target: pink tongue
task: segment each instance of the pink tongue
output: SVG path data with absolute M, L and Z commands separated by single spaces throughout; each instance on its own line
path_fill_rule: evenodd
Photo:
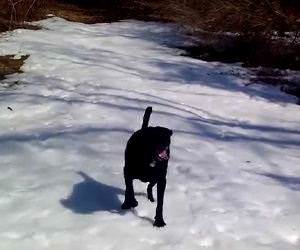
M 168 160 L 169 158 L 169 157 L 166 150 L 163 150 L 162 152 L 158 154 L 159 158 L 163 160 Z

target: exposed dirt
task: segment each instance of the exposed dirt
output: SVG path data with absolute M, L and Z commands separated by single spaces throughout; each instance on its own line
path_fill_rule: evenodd
M 126 19 L 133 19 L 147 21 L 164 21 L 163 19 L 153 13 L 153 9 L 147 6 L 136 4 L 136 1 L 121 1 L 123 2 L 112 1 L 108 4 L 104 4 L 102 0 L 98 3 L 95 1 L 59 0 L 54 4 L 48 7 L 48 12 L 60 17 L 65 18 L 66 20 L 85 23 L 91 24 L 91 23 L 114 22 Z
M 78 6 L 72 4 L 64 3 L 59 3 L 50 7 L 49 8 L 49 13 L 50 13 L 56 16 L 61 17 L 67 20 L 75 22 L 79 22 L 89 24 L 107 22 L 114 21 L 114 18 L 110 15 L 108 14 L 106 10 L 91 9 L 87 8 L 82 8 Z
M 0 33 L 3 32 L 5 32 L 14 29 L 26 29 L 37 30 L 41 28 L 38 26 L 26 23 L 16 23 L 16 22 L 12 25 L 10 21 L 7 20 L 0 17 Z
M 18 73 L 22 73 L 22 70 L 20 69 L 24 63 L 24 61 L 30 56 L 28 55 L 24 55 L 19 58 L 16 58 L 15 55 L 6 55 L 4 56 L 0 56 L 0 80 L 6 79 L 5 78 L 5 76 L 11 74 Z

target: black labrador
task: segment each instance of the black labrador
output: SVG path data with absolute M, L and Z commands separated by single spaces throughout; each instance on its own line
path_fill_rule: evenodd
M 148 198 L 152 203 L 154 201 L 152 189 L 157 183 L 157 205 L 154 226 L 161 227 L 166 225 L 163 218 L 163 206 L 164 194 L 166 186 L 166 179 L 168 163 L 170 156 L 170 138 L 173 132 L 169 129 L 164 127 L 148 127 L 150 116 L 152 112 L 152 107 L 147 107 L 144 114 L 142 128 L 134 133 L 133 134 L 128 141 L 125 151 L 125 160 L 124 175 L 126 188 L 125 193 L 125 200 L 122 205 L 122 209 L 128 209 L 136 207 L 139 204 L 135 198 L 133 186 L 133 180 L 138 179 L 144 182 L 149 182 L 147 189 L 147 194 Z

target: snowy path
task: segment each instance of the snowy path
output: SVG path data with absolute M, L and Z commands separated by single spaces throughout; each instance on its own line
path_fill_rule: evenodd
M 32 250 L 39 249 L 67 250 L 165 249 L 276 250 L 295 250 L 300 248 L 300 125 L 299 106 L 293 104 L 293 99 L 276 90 L 259 86 L 243 87 L 248 80 L 247 71 L 236 66 L 205 62 L 179 56 L 179 51 L 166 47 L 169 42 L 180 42 L 171 26 L 131 21 L 109 24 L 86 25 L 68 22 L 55 17 L 39 23 L 46 28 L 38 31 L 18 30 L 0 37 L 0 54 L 31 54 L 23 68 L 25 73 L 9 77 L 5 83 L 20 82 L 13 88 L 0 87 L 0 218 L 0 250 Z M 144 110 L 150 104 L 154 110 L 149 123 L 168 127 L 174 130 L 169 168 L 164 215 L 168 226 L 160 230 L 151 226 L 156 206 L 147 201 L 145 195 L 145 184 L 136 182 L 139 204 L 135 211 L 124 213 L 120 211 L 124 187 L 122 173 L 124 147 L 131 133 L 140 127 Z

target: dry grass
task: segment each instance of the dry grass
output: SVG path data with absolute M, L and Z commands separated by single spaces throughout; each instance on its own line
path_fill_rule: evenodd
M 267 34 L 274 30 L 280 31 L 295 30 L 299 30 L 300 26 L 300 4 L 293 0 L 153 0 L 151 1 L 145 0 L 45 0 L 0 0 L 0 19 L 6 20 L 5 25 L 12 29 L 15 25 L 19 25 L 26 21 L 40 19 L 50 12 L 69 20 L 89 23 L 107 21 L 114 21 L 122 19 L 131 18 L 147 20 L 164 20 L 171 21 L 182 24 L 193 30 L 199 30 L 239 32 L 248 35 L 255 34 Z
M 273 30 L 282 31 L 300 29 L 300 1 L 288 0 L 163 0 L 156 0 L 152 1 L 140 0 L 133 0 L 136 5 L 147 6 L 151 8 L 157 14 L 162 18 L 184 24 L 192 29 L 200 29 L 214 31 L 223 31 L 238 32 L 247 34 L 252 33 L 266 33 Z M 286 2 L 294 1 L 289 5 Z M 291 13 L 290 9 L 294 10 Z
M 52 4 L 53 4 L 53 0 L 0 0 L 0 31 L 10 30 L 15 28 L 22 27 L 26 26 L 25 21 L 30 21 L 39 19 L 44 18 L 47 12 L 47 7 Z
M 0 32 L 11 30 L 17 28 L 35 28 L 25 23 L 29 21 L 39 20 L 45 18 L 47 14 L 53 14 L 71 21 L 86 23 L 90 23 L 109 22 L 118 21 L 122 19 L 136 18 L 137 19 L 147 19 L 147 12 L 145 9 L 141 9 L 137 6 L 131 3 L 125 4 L 126 0 L 120 2 L 121 4 L 116 0 L 101 1 L 85 0 L 87 1 L 73 0 L 0 0 Z

